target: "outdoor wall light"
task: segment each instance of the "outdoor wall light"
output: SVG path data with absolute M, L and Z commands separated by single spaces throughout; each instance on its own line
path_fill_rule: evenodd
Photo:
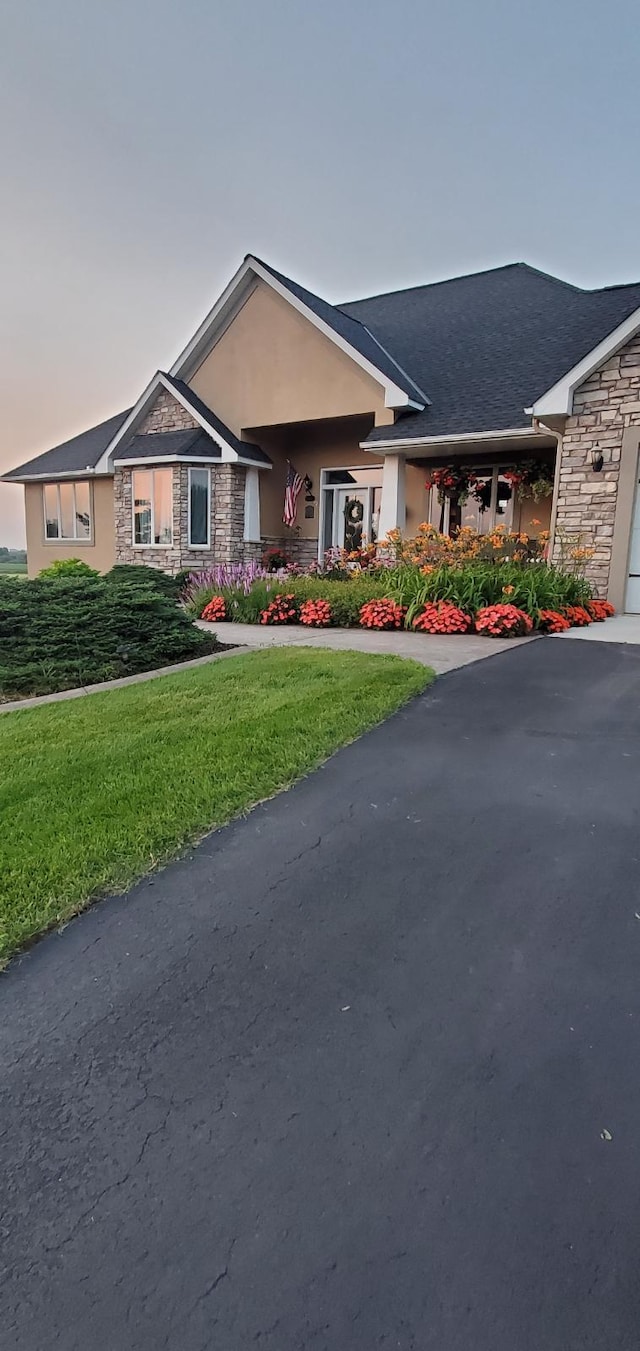
M 591 452 L 591 460 L 593 472 L 598 473 L 602 471 L 603 467 L 604 459 L 602 451 L 598 447 L 594 447 Z

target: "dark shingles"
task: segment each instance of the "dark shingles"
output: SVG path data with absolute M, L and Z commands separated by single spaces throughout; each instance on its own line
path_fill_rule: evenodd
M 398 360 L 428 392 L 432 403 L 425 411 L 404 416 L 392 427 L 373 429 L 369 441 L 495 430 L 530 426 L 530 418 L 524 411 L 640 305 L 640 284 L 587 292 L 520 263 L 451 280 L 347 303 L 340 308 L 365 323 Z
M 221 458 L 221 447 L 200 428 L 190 429 L 134 436 L 124 447 L 118 449 L 113 455 L 114 463 L 144 458 L 152 461 L 174 456 L 187 456 L 192 459 L 204 458 L 206 459 Z
M 93 469 L 116 433 L 122 425 L 131 410 L 127 409 L 86 431 L 80 434 L 8 472 L 2 476 L 4 480 L 20 481 L 26 477 L 49 474 L 54 477 L 58 473 L 73 472 L 80 473 L 84 470 Z

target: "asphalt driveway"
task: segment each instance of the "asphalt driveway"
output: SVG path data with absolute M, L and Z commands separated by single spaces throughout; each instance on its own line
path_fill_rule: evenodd
M 640 648 L 542 640 L 445 676 L 426 695 L 291 791 L 205 841 L 192 855 L 121 898 L 103 903 L 36 947 L 1 978 L 2 1351 L 374 1351 L 636 1351 L 640 1341 L 640 827 Z

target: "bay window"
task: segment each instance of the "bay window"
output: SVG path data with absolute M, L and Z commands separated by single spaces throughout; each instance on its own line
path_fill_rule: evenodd
M 133 541 L 135 545 L 148 546 L 158 545 L 167 547 L 173 544 L 173 472 L 171 468 L 135 470 L 132 475 L 133 526 Z
M 43 485 L 45 540 L 53 540 L 90 541 L 92 530 L 90 484 L 86 481 L 64 481 Z
M 210 544 L 210 474 L 209 468 L 188 468 L 188 519 L 189 525 L 188 538 L 189 546 L 193 548 L 208 548 Z

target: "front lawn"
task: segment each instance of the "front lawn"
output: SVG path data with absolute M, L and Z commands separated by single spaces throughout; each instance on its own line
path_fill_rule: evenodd
M 194 839 L 295 780 L 425 687 L 434 676 L 427 668 L 395 657 L 296 648 L 259 651 L 114 691 L 0 716 L 0 961 L 44 929 L 68 917 L 95 896 L 121 890 Z

